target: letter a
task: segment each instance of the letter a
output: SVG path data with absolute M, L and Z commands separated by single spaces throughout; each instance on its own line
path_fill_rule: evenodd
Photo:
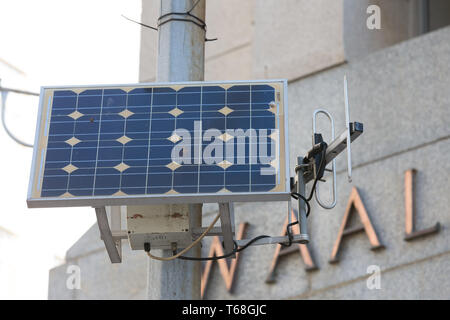
M 291 245 L 293 246 L 282 250 L 282 245 L 278 244 L 273 257 L 272 262 L 269 273 L 266 279 L 266 283 L 275 283 L 276 281 L 275 274 L 276 268 L 278 264 L 279 258 L 285 255 L 299 250 L 301 256 L 305 264 L 305 271 L 312 271 L 318 269 L 314 262 L 307 245 L 305 244 Z M 293 234 L 300 234 L 300 229 L 298 223 L 292 227 Z M 286 235 L 286 230 L 288 223 L 287 217 L 283 227 L 283 231 L 282 236 Z M 291 212 L 291 218 L 293 222 L 296 217 L 293 210 Z
M 372 14 L 367 19 L 366 24 L 368 29 L 371 30 L 377 29 L 377 30 L 381 29 L 381 11 L 379 6 L 377 5 L 370 5 L 367 9 L 367 14 Z
M 339 261 L 338 257 L 337 257 L 341 242 L 342 238 L 345 236 L 353 234 L 360 231 L 365 231 L 369 239 L 371 246 L 371 250 L 374 250 L 384 248 L 384 246 L 380 243 L 376 234 L 375 230 L 372 225 L 370 219 L 362 201 L 356 188 L 353 187 L 346 209 L 342 223 L 335 243 L 333 248 L 331 257 L 329 261 L 331 263 L 335 263 Z M 353 206 L 358 213 L 362 226 L 346 228 Z

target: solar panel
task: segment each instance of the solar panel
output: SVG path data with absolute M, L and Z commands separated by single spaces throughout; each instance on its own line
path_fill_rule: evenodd
M 289 200 L 289 175 L 287 135 L 287 85 L 285 80 L 269 80 L 245 82 L 199 82 L 80 87 L 46 87 L 42 88 L 28 199 L 28 207 L 120 205 L 138 205 L 156 203 L 176 203 L 281 200 Z

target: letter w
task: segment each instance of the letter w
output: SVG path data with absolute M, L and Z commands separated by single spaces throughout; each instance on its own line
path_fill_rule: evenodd
M 230 293 L 232 287 L 235 273 L 240 253 L 236 253 L 236 258 L 232 260 L 228 268 L 227 259 L 223 259 L 217 260 L 222 277 L 224 280 L 227 289 Z M 218 256 L 223 256 L 225 253 L 222 245 L 218 236 L 216 236 L 213 238 L 208 257 Z M 212 265 L 214 261 L 212 260 L 207 261 L 203 271 L 201 282 L 201 298 L 203 298 L 208 281 Z M 239 225 L 239 230 L 237 235 L 236 240 L 241 240 L 244 235 L 246 229 L 249 223 L 245 222 Z

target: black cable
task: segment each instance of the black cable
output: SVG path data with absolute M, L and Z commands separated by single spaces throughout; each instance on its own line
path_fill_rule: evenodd
M 158 27 L 162 26 L 163 25 L 168 22 L 173 21 L 180 21 L 189 22 L 193 23 L 206 31 L 206 25 L 204 21 L 199 18 L 194 16 L 194 15 L 183 13 L 179 13 L 173 12 L 164 15 L 158 18 L 160 19 L 157 20 L 164 18 L 165 16 L 172 15 L 188 15 L 193 17 L 197 19 L 199 22 L 194 21 L 190 19 L 180 18 L 171 18 L 161 23 L 158 23 Z
M 290 247 L 292 244 L 293 236 L 290 229 L 293 226 L 298 224 L 299 223 L 298 219 L 297 221 L 289 223 L 286 227 L 286 232 L 289 240 L 288 244 L 286 244 L 280 243 L 281 246 L 286 247 Z M 291 195 L 294 199 L 298 200 L 300 198 L 304 201 L 307 207 L 306 213 L 306 217 L 308 217 L 310 213 L 310 205 L 308 200 L 300 194 L 296 192 L 292 192 Z
M 310 194 L 306 201 L 310 201 L 312 198 L 315 191 L 316 185 L 318 181 L 319 172 L 320 172 L 324 169 L 323 167 L 325 164 L 326 149 L 325 147 L 322 151 L 322 155 L 321 162 L 320 161 L 318 172 L 314 180 L 311 190 Z
M 185 13 L 191 13 L 191 11 L 195 9 L 195 8 L 198 4 L 200 1 L 201 0 L 197 0 L 191 8 L 192 9 L 190 9 Z
M 222 256 L 204 257 L 199 257 L 201 258 L 182 256 L 178 257 L 178 259 L 184 260 L 201 261 L 208 261 L 212 260 L 214 261 L 222 259 L 227 258 L 245 249 L 258 240 L 269 237 L 271 236 L 264 235 L 260 235 L 252 239 L 246 244 L 243 246 L 239 248 L 238 247 L 236 242 L 234 242 L 235 247 L 234 248 L 231 252 Z
M 300 198 L 304 201 L 307 207 L 306 214 L 307 218 L 308 217 L 311 209 L 309 202 L 305 197 L 300 194 L 296 192 L 292 192 L 290 196 L 297 200 Z M 296 224 L 295 222 L 294 225 Z M 297 222 L 298 224 L 298 221 Z
M 138 24 L 145 27 L 152 29 L 156 31 L 157 31 L 159 30 L 155 27 L 153 27 L 138 21 L 136 21 L 127 17 L 122 14 L 121 16 L 126 19 L 130 21 Z
M 311 210 L 311 207 L 309 202 L 312 198 L 315 191 L 316 185 L 318 181 L 318 177 L 319 175 L 317 174 L 315 178 L 308 198 L 306 198 L 302 195 L 296 192 L 291 192 L 291 196 L 295 199 L 298 200 L 299 198 L 303 200 L 305 203 L 307 207 L 306 213 L 306 217 L 310 217 L 309 216 Z M 298 224 L 299 222 L 300 221 L 296 221 L 288 224 L 286 228 L 286 232 L 288 236 L 289 241 L 288 244 L 283 244 L 281 243 L 282 246 L 288 247 L 292 245 L 292 239 L 293 237 L 290 228 L 294 225 Z M 318 173 L 321 172 L 325 163 L 326 148 L 323 148 L 321 161 L 319 165 Z

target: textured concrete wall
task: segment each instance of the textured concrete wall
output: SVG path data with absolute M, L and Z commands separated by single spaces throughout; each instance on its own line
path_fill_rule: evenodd
M 425 14 L 423 0 L 344 0 L 343 34 L 346 60 L 351 61 L 360 58 L 381 49 L 422 34 L 425 30 L 424 19 Z M 371 5 L 377 5 L 380 9 L 380 29 L 374 29 L 372 30 L 367 28 L 367 20 L 373 13 L 367 13 L 367 8 Z
M 450 255 L 449 176 L 450 134 L 450 28 L 446 28 L 377 52 L 364 59 L 321 72 L 289 84 L 291 164 L 296 155 L 303 155 L 310 148 L 311 114 L 316 107 L 325 107 L 335 116 L 337 133 L 344 128 L 343 93 L 342 77 L 348 75 L 351 112 L 351 118 L 364 123 L 365 133 L 353 145 L 354 180 L 352 185 L 346 182 L 344 155 L 338 160 L 338 204 L 335 209 L 327 211 L 320 208 L 313 202 L 309 225 L 312 242 L 309 248 L 319 270 L 306 273 L 299 253 L 293 253 L 280 259 L 275 284 L 265 284 L 275 247 L 271 246 L 252 247 L 243 252 L 237 268 L 235 283 L 231 293 L 227 291 L 217 265 L 213 265 L 205 299 L 234 299 L 365 298 L 369 299 L 424 298 L 450 298 Z M 144 253 L 125 250 L 123 265 L 110 265 L 95 228 L 89 231 L 67 254 L 67 264 L 50 271 L 50 298 L 82 299 L 87 298 L 143 298 L 146 259 Z M 379 238 L 385 249 L 373 251 L 364 232 L 344 238 L 340 252 L 340 263 L 334 264 L 328 263 L 332 248 L 337 236 L 352 186 L 356 186 Z M 279 235 L 286 215 L 285 203 L 248 203 L 236 205 L 236 220 L 249 222 L 248 237 L 264 234 Z M 409 242 L 403 240 L 405 227 L 404 172 L 412 167 L 418 170 L 415 186 L 416 224 L 418 229 L 429 227 L 439 221 L 443 227 L 439 233 Z M 75 292 L 65 289 L 66 269 L 71 262 L 80 265 L 82 274 L 82 289 Z M 381 290 L 369 290 L 366 285 L 368 265 L 378 265 L 381 269 Z M 204 225 L 217 213 L 217 205 L 209 204 L 204 206 Z M 209 250 L 208 240 L 203 247 L 205 256 Z
M 342 1 L 315 0 L 313 6 L 309 0 L 294 0 L 282 1 L 270 0 L 259 2 L 255 7 L 255 34 L 253 42 L 253 68 L 252 77 L 257 78 L 280 78 L 295 79 L 340 63 L 344 62 L 344 55 L 342 37 L 342 24 L 343 8 Z

